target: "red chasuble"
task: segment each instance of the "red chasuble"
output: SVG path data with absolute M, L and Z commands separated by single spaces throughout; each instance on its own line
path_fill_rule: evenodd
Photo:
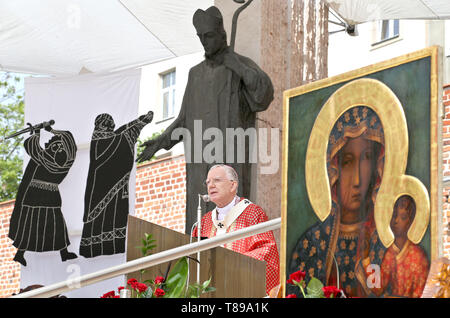
M 222 233 L 227 233 L 268 221 L 268 218 L 262 208 L 252 203 L 248 200 L 241 198 L 239 203 L 228 213 L 223 221 L 218 221 L 215 209 L 207 213 L 202 217 L 201 226 L 201 236 L 210 238 Z M 272 231 L 270 231 L 225 244 L 224 247 L 234 251 L 266 262 L 266 293 L 268 294 L 271 289 L 279 284 L 279 254 L 277 248 L 275 239 Z M 242 212 L 237 211 L 237 206 L 246 204 Z M 197 227 L 193 232 L 192 236 L 197 237 Z

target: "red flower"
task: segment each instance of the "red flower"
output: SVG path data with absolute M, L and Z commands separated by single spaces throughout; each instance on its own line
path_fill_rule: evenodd
M 164 282 L 164 277 L 160 276 L 157 276 L 154 281 L 156 285 L 157 283 L 158 285 Z
M 286 298 L 296 298 L 298 297 L 294 294 L 290 294 L 285 297 Z
M 334 286 L 326 286 L 322 288 L 322 289 L 326 298 L 335 298 L 340 294 L 341 290 Z
M 100 298 L 114 298 L 115 296 L 115 292 L 113 291 L 109 291 L 111 292 L 108 292 L 101 296 Z
M 160 289 L 161 288 L 157 288 L 155 291 L 155 296 L 160 297 L 164 296 L 165 294 L 164 290 Z
M 146 291 L 148 287 L 147 286 L 146 284 L 140 283 L 136 283 L 134 288 L 140 293 L 142 293 Z
M 120 295 L 120 291 L 125 288 L 123 286 L 119 286 L 121 287 L 118 287 L 118 291 Z
M 127 283 L 129 285 L 134 288 L 134 284 L 135 286 L 138 282 L 136 279 L 132 278 L 128 280 Z
M 290 273 L 289 280 L 287 280 L 287 283 L 290 284 L 294 285 L 297 281 L 297 283 L 302 281 L 305 278 L 306 274 L 304 271 L 298 271 L 291 274 Z

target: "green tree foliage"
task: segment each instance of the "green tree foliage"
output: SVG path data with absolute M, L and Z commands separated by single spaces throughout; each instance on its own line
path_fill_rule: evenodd
M 3 139 L 18 130 L 24 128 L 24 102 L 23 89 L 20 88 L 22 79 L 18 76 L 2 72 L 0 75 L 0 202 L 8 200 L 14 199 L 21 179 L 23 162 L 22 153 L 22 147 L 24 135 L 6 140 Z

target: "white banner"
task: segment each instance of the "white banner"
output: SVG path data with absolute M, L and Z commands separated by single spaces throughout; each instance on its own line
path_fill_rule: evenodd
M 101 74 L 88 74 L 63 78 L 25 78 L 25 121 L 34 125 L 51 119 L 55 120 L 54 129 L 70 131 L 74 136 L 78 149 L 75 161 L 68 174 L 59 187 L 62 200 L 62 210 L 69 234 L 70 243 L 68 250 L 77 254 L 78 258 L 62 262 L 59 251 L 41 253 L 26 251 L 25 256 L 27 263 L 27 267 L 21 266 L 21 288 L 36 284 L 47 285 L 73 278 L 75 286 L 77 277 L 106 268 L 126 262 L 126 253 L 108 256 L 100 256 L 92 258 L 85 258 L 79 255 L 80 242 L 83 225 L 84 203 L 84 196 L 89 165 L 89 147 L 94 125 L 94 120 L 98 114 L 107 113 L 113 117 L 117 128 L 138 117 L 139 92 L 141 69 L 113 73 Z M 83 297 L 96 298 L 111 290 L 115 290 L 126 283 L 123 275 L 115 278 L 66 293 L 66 297 Z M 129 210 L 130 214 L 134 215 L 135 195 L 135 178 L 136 166 L 134 166 L 130 177 Z M 42 146 L 52 135 L 42 129 L 40 142 Z M 25 155 L 25 167 L 29 157 Z

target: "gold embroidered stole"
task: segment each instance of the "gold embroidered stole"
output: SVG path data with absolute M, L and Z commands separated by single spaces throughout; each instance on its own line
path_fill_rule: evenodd
M 231 209 L 226 215 L 222 221 L 217 220 L 217 213 L 216 208 L 213 210 L 211 216 L 214 227 L 211 228 L 211 235 L 210 237 L 224 234 L 233 230 L 231 227 L 235 221 L 242 213 L 252 202 L 246 199 L 243 199 L 233 207 Z M 224 247 L 231 248 L 231 243 L 227 243 Z

